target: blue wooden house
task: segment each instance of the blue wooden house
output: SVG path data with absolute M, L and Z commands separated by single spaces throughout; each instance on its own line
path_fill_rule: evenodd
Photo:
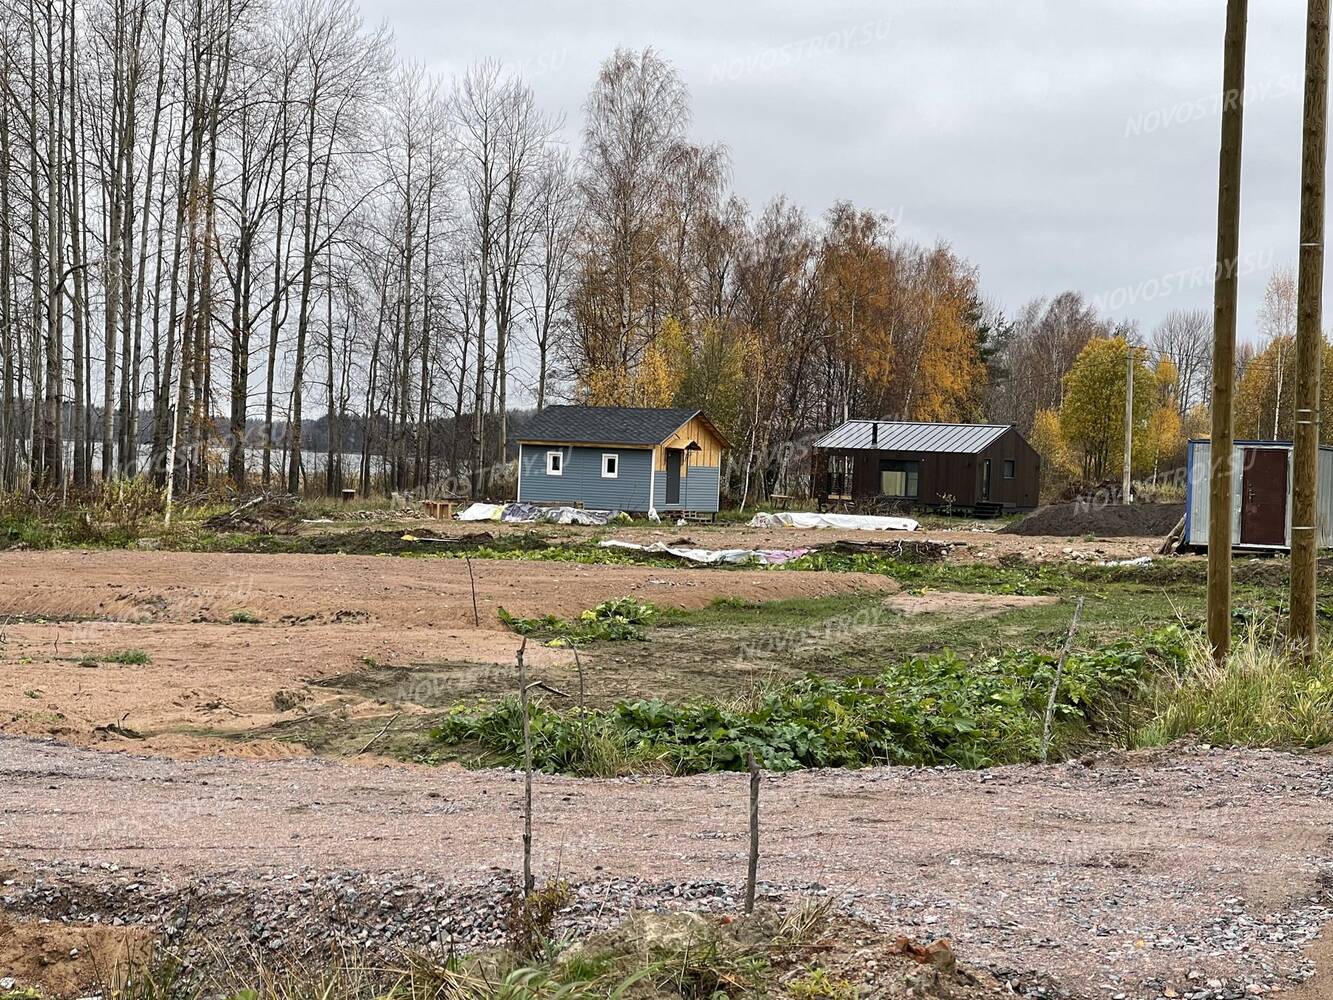
M 702 410 L 665 408 L 551 406 L 538 413 L 516 436 L 519 447 L 518 502 L 526 503 L 581 505 L 586 508 L 632 512 L 715 512 L 719 509 L 721 457 L 728 442 Z

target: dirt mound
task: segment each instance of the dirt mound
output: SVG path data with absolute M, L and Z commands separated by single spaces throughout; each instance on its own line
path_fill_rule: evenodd
M 1117 505 L 1102 506 L 1076 502 L 1047 505 L 1001 530 L 1006 533 L 1028 536 L 1101 537 L 1143 537 L 1166 536 L 1184 514 L 1184 504 L 1176 503 Z
M 117 966 L 142 961 L 148 955 L 150 934 L 142 929 L 121 926 L 67 925 L 45 921 L 14 921 L 0 913 L 0 973 L 13 980 L 16 987 L 38 987 L 51 997 L 78 997 L 107 978 L 115 980 Z

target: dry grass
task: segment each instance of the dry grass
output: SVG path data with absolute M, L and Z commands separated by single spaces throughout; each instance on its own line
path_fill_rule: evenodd
M 1333 651 L 1326 643 L 1312 664 L 1307 664 L 1289 650 L 1271 618 L 1249 623 L 1240 634 L 1225 664 L 1215 663 L 1206 636 L 1192 631 L 1187 637 L 1184 665 L 1165 675 L 1150 699 L 1148 718 L 1138 726 L 1132 740 L 1138 746 L 1159 746 L 1184 737 L 1216 745 L 1286 748 L 1310 748 L 1333 742 Z

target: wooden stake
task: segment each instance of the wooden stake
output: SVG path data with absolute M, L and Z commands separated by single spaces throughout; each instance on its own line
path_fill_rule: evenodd
M 525 660 L 526 636 L 516 654 L 518 670 L 522 719 L 522 732 L 524 752 L 524 796 L 523 815 L 524 823 L 522 839 L 523 847 L 523 887 L 524 907 L 535 886 L 532 868 L 533 762 L 529 704 L 529 686 L 527 682 Z
M 749 784 L 749 850 L 746 889 L 744 906 L 746 915 L 753 913 L 757 886 L 757 874 L 759 855 L 759 796 L 761 775 L 759 766 L 753 753 L 747 753 L 747 761 L 750 779 Z
M 1318 479 L 1324 232 L 1329 43 L 1329 0 L 1308 0 L 1300 220 L 1300 246 L 1297 302 L 1295 416 L 1294 426 L 1289 638 L 1306 663 L 1314 657 L 1317 643 L 1316 608 L 1316 577 L 1318 505 Z
M 1223 102 L 1219 167 L 1217 254 L 1214 293 L 1214 331 L 1208 560 L 1208 635 L 1215 659 L 1224 660 L 1230 650 L 1233 451 L 1233 401 L 1237 304 L 1240 207 L 1246 37 L 1249 0 L 1228 0 L 1224 49 Z
M 470 557 L 465 556 L 465 562 L 468 568 L 471 592 L 472 605 L 474 614 L 474 627 L 479 627 L 479 615 L 476 590 L 475 581 Z
M 576 642 L 571 640 L 571 648 L 573 652 L 575 660 L 578 679 L 578 707 L 581 713 L 586 706 L 586 693 L 585 676 L 584 671 Z
M 1059 658 L 1045 713 L 1041 749 L 1041 763 L 1047 763 L 1055 705 L 1064 667 L 1071 650 L 1074 637 L 1084 603 L 1084 598 L 1080 597 L 1077 601 L 1066 639 Z

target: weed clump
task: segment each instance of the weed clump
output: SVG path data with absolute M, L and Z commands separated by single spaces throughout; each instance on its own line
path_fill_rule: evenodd
M 1212 744 L 1258 747 L 1309 748 L 1333 742 L 1333 654 L 1326 646 L 1308 666 L 1288 648 L 1272 617 L 1242 612 L 1235 616 L 1239 626 L 1230 656 L 1221 665 L 1215 661 L 1206 636 L 1199 630 L 1184 632 L 1183 654 L 1151 690 L 1146 716 L 1133 735 L 1132 744 L 1142 747 L 1158 746 L 1186 737 Z
M 108 654 L 100 658 L 103 662 L 124 665 L 144 665 L 151 663 L 151 658 L 146 651 L 136 648 L 130 648 Z
M 742 770 L 750 752 L 771 770 L 884 764 L 986 766 L 1039 759 L 1043 717 L 1057 665 L 1054 656 L 1030 651 L 1016 651 L 975 664 L 950 653 L 908 660 L 877 675 L 838 679 L 811 676 L 761 692 L 748 704 L 733 706 L 705 700 L 674 705 L 660 700 L 624 701 L 607 710 L 554 709 L 538 701 L 531 710 L 534 763 L 544 771 L 595 774 L 664 770 L 677 774 Z M 1142 643 L 1123 642 L 1068 658 L 1055 705 L 1055 750 L 1077 750 L 1092 732 L 1115 717 L 1107 706 L 1140 696 L 1158 660 L 1180 657 L 1181 629 L 1168 626 Z M 482 762 L 516 765 L 522 757 L 522 715 L 516 700 L 510 699 L 484 710 L 456 709 L 432 734 L 442 745 L 479 747 Z
M 517 634 L 545 640 L 548 645 L 557 646 L 594 641 L 643 641 L 646 637 L 644 630 L 657 616 L 657 610 L 652 604 L 625 597 L 603 603 L 582 613 L 577 619 L 571 621 L 552 615 L 529 619 L 515 617 L 502 607 L 497 611 L 501 622 Z

